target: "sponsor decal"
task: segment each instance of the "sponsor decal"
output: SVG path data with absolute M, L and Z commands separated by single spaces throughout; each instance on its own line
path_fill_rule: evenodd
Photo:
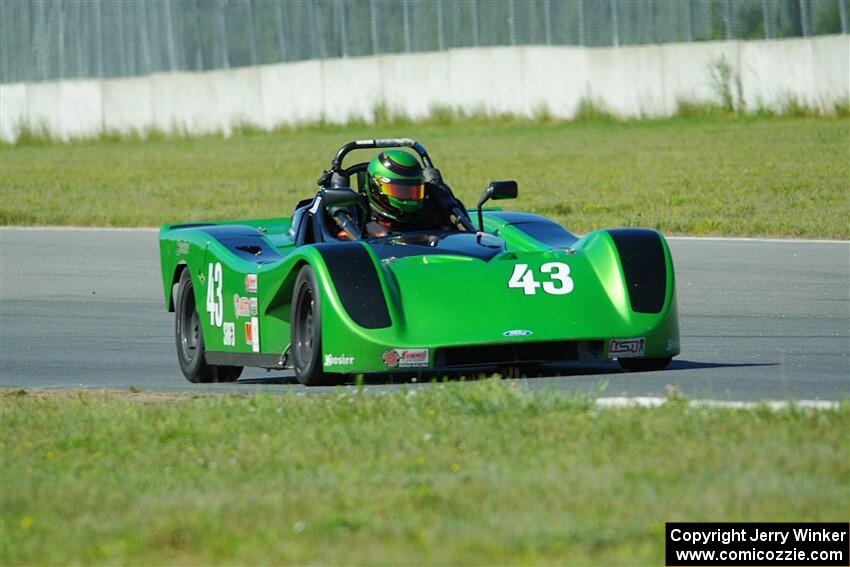
M 234 302 L 234 310 L 237 317 L 248 317 L 252 315 L 251 310 L 251 300 L 246 297 L 241 297 L 237 294 L 234 294 L 233 298 Z M 257 313 L 253 313 L 254 315 Z
M 398 356 L 395 350 L 385 350 L 382 356 L 382 360 L 385 366 L 392 367 L 398 367 Z
M 382 356 L 382 360 L 385 366 L 395 368 L 429 367 L 430 353 L 429 349 L 424 349 L 389 349 L 385 351 Z
M 252 337 L 252 352 L 260 352 L 259 322 L 257 317 L 251 317 Z
M 617 358 L 640 357 L 645 354 L 645 337 L 639 337 L 641 338 L 615 339 L 610 340 L 609 345 L 608 354 L 609 358 Z
M 176 255 L 180 256 L 189 254 L 189 242 L 184 240 L 178 240 L 176 243 Z
M 354 364 L 354 357 L 343 354 L 339 355 L 326 354 L 324 357 L 324 366 L 331 366 L 350 365 Z
M 260 352 L 259 333 L 259 325 L 257 317 L 252 317 L 250 322 L 244 322 L 245 338 L 245 342 L 252 347 L 253 352 Z
M 223 322 L 223 346 L 235 346 L 235 323 L 231 322 Z
M 509 330 L 504 332 L 502 336 L 509 337 L 514 337 L 529 336 L 533 335 L 533 332 L 529 330 L 515 329 L 517 330 Z
M 669 352 L 676 351 L 674 350 L 679 350 L 679 340 L 675 339 L 668 339 L 667 344 L 666 350 Z
M 246 274 L 244 282 L 245 284 L 245 288 L 247 293 L 257 293 L 257 274 Z
M 258 302 L 257 298 L 250 298 L 249 304 L 250 306 L 250 312 L 251 316 L 257 316 L 258 314 Z

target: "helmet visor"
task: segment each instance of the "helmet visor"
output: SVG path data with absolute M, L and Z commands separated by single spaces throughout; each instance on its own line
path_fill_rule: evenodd
M 404 184 L 394 181 L 382 182 L 379 178 L 376 182 L 378 187 L 383 194 L 397 199 L 408 200 L 422 200 L 424 197 L 424 185 L 421 181 L 410 184 Z

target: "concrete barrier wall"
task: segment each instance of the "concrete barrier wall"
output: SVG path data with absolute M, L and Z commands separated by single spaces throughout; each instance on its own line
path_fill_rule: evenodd
M 128 133 L 155 130 L 196 134 L 219 132 L 228 134 L 233 127 L 248 125 L 264 129 L 321 120 L 340 124 L 352 119 L 372 120 L 378 106 L 419 119 L 438 106 L 467 110 L 530 115 L 544 110 L 559 118 L 573 118 L 582 99 L 588 99 L 622 117 L 671 115 L 680 100 L 692 102 L 718 101 L 710 70 L 723 58 L 740 81 L 734 92 L 749 109 L 757 106 L 780 107 L 791 99 L 829 111 L 835 102 L 850 99 L 850 35 L 748 42 L 708 42 L 597 49 L 535 46 L 456 49 L 443 52 L 387 55 L 376 57 L 319 60 L 197 73 L 172 73 L 125 79 L 0 84 L 0 138 L 13 142 L 23 127 L 64 139 L 94 136 L 102 132 Z

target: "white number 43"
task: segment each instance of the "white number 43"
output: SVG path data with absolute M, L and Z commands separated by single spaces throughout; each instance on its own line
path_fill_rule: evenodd
M 570 269 L 568 265 L 557 262 L 550 262 L 540 266 L 540 272 L 548 275 L 549 281 L 539 282 L 535 280 L 534 272 L 529 269 L 527 264 L 518 264 L 514 266 L 514 270 L 508 283 L 508 288 L 522 288 L 525 295 L 535 295 L 538 288 L 542 287 L 543 292 L 553 295 L 566 295 L 573 291 L 575 282 L 569 277 Z
M 210 325 L 221 327 L 223 322 L 222 273 L 222 267 L 220 263 L 210 264 L 208 266 L 206 304 L 206 309 L 210 316 Z

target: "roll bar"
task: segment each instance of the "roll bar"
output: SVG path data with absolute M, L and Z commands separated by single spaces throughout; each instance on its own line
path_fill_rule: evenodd
M 343 145 L 338 151 L 332 161 L 330 172 L 341 172 L 341 165 L 344 158 L 347 154 L 353 150 L 359 149 L 380 148 L 405 147 L 411 148 L 417 152 L 426 168 L 432 168 L 433 164 L 424 147 L 414 140 L 406 138 L 398 139 L 386 139 L 356 140 Z
M 475 229 L 462 206 L 442 180 L 440 173 L 434 166 L 425 148 L 416 141 L 408 138 L 386 139 L 356 140 L 344 145 L 338 150 L 331 163 L 331 167 L 322 173 L 317 182 L 319 186 L 329 190 L 338 189 L 352 190 L 347 186 L 347 176 L 342 168 L 343 159 L 349 152 L 359 149 L 405 147 L 413 149 L 419 156 L 423 165 L 423 175 L 425 182 L 435 185 L 441 189 L 438 193 L 442 209 L 446 211 L 451 221 L 465 231 L 474 233 Z M 339 219 L 336 219 L 341 228 L 348 232 Z

